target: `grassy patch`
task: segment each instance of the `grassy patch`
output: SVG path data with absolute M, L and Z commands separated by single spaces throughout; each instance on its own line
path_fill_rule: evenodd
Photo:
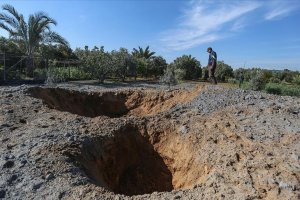
M 281 95 L 296 96 L 300 97 L 300 86 L 294 85 L 289 85 L 273 83 L 268 83 L 265 88 L 265 90 L 267 93 Z
M 33 76 L 35 77 L 38 79 L 39 79 L 43 80 L 47 78 L 47 72 L 50 72 L 55 75 L 55 77 L 59 78 L 61 80 L 85 80 L 92 79 L 92 74 L 84 72 L 82 69 L 75 67 L 66 68 L 62 67 L 52 67 L 54 68 L 49 68 L 49 70 L 47 71 L 47 69 L 41 69 L 39 68 L 34 70 L 35 75 Z

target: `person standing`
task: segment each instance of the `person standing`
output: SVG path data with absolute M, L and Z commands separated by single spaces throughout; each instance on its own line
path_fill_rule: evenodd
M 215 73 L 216 68 L 217 64 L 217 55 L 215 51 L 210 47 L 209 48 L 208 46 L 207 51 L 209 54 L 208 65 L 209 77 L 210 81 L 211 81 L 215 84 L 217 84 L 217 81 L 214 75 Z
M 239 81 L 239 89 L 243 83 L 244 79 L 244 77 L 243 72 L 240 72 Z

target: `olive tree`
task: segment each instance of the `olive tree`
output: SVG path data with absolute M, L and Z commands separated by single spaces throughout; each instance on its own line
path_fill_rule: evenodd
M 105 52 L 103 45 L 100 49 L 98 48 L 94 48 L 90 50 L 86 47 L 85 50 L 77 49 L 76 48 L 75 53 L 81 61 L 82 62 L 84 71 L 85 71 L 92 74 L 96 78 L 101 82 L 99 83 L 104 83 L 105 78 L 106 79 L 107 75 L 111 73 L 112 71 L 111 67 L 113 63 L 113 60 L 111 55 L 109 52 Z
M 176 69 L 180 69 L 184 71 L 184 79 L 187 80 L 197 79 L 201 77 L 202 75 L 201 65 L 199 61 L 195 58 L 190 55 L 184 55 L 182 56 L 177 58 L 171 63 L 174 67 Z

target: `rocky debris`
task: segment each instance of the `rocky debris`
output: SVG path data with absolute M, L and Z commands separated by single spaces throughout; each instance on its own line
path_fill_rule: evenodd
M 87 116 L 56 109 L 31 96 L 28 89 L 37 86 L 0 87 L 0 155 L 0 166 L 3 173 L 0 174 L 0 198 L 11 199 L 167 199 L 299 199 L 300 139 L 300 102 L 299 98 L 270 95 L 259 92 L 213 86 L 185 84 L 169 88 L 149 84 L 125 85 L 112 88 L 88 85 L 62 84 L 53 88 L 68 90 L 70 95 L 81 93 L 93 95 L 109 92 L 113 97 L 117 94 L 127 94 L 125 104 L 129 110 L 126 114 L 111 117 L 103 115 Z M 68 101 L 73 98 L 66 95 Z M 111 108 L 115 105 L 111 100 Z M 92 105 L 98 107 L 99 102 Z M 83 96 L 76 100 L 87 98 Z M 64 104 L 65 108 L 70 104 Z
M 5 165 L 4 163 L 3 168 L 12 168 L 14 165 L 14 161 L 8 160 L 10 161 L 5 162 Z
M 0 190 L 0 198 L 3 198 L 1 199 L 5 198 L 6 194 L 6 191 L 4 190 Z

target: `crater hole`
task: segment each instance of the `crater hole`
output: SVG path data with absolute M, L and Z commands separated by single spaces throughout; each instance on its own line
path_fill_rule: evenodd
M 178 145 L 179 137 L 172 140 L 165 138 L 154 144 L 153 143 L 159 140 L 143 135 L 136 127 L 126 127 L 114 134 L 115 135 L 91 138 L 87 139 L 82 145 L 79 153 L 73 153 L 71 157 L 83 168 L 87 176 L 97 185 L 103 187 L 118 194 L 133 195 L 146 194 L 154 192 L 172 191 L 174 189 L 188 189 L 193 187 L 200 179 L 204 172 L 202 168 L 201 164 L 196 163 L 193 155 L 190 151 L 190 144 L 186 142 Z
M 103 115 L 114 118 L 115 117 L 120 117 L 127 114 L 130 109 L 125 105 L 128 94 L 120 92 L 118 93 L 113 92 L 97 93 L 90 93 L 75 91 L 59 88 L 47 88 L 35 87 L 28 90 L 30 95 L 36 98 L 42 99 L 44 103 L 48 105 L 51 108 L 56 109 L 61 111 L 65 111 L 83 116 L 90 117 L 95 117 Z

